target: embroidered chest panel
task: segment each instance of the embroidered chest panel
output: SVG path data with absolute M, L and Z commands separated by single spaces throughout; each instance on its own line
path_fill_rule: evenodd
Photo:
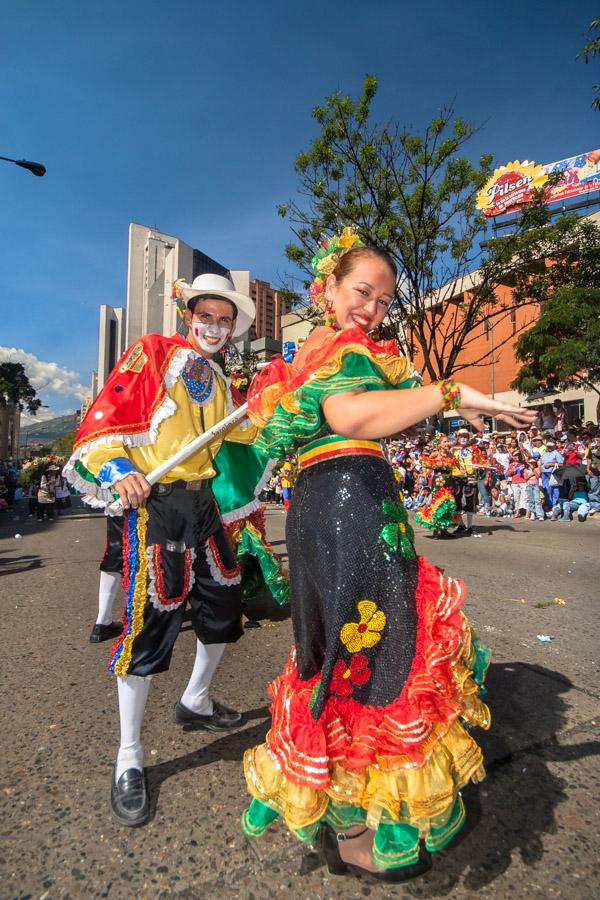
M 215 390 L 215 374 L 209 363 L 205 358 L 198 356 L 187 361 L 181 374 L 182 381 L 191 400 L 199 406 L 203 406 L 210 402 L 213 398 Z

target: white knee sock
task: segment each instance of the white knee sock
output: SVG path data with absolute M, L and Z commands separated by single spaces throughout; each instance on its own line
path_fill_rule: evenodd
M 473 513 L 467 512 L 465 514 L 466 518 L 466 522 L 467 528 L 471 528 L 472 527 L 473 517 Z
M 119 708 L 121 735 L 121 741 L 116 764 L 116 781 L 128 768 L 143 769 L 143 750 L 140 738 L 144 712 L 150 685 L 151 677 L 126 676 L 117 678 Z
M 122 576 L 118 573 L 100 571 L 100 579 L 98 601 L 98 612 L 96 624 L 103 625 L 111 624 L 113 620 L 112 608 L 121 583 Z
M 213 711 L 213 704 L 209 697 L 209 690 L 211 681 L 223 654 L 226 645 L 223 643 L 206 645 L 197 640 L 196 656 L 192 673 L 187 686 L 181 698 L 181 703 L 187 708 L 196 713 L 203 715 L 211 715 Z

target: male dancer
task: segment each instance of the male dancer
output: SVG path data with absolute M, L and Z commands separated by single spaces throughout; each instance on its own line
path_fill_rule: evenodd
M 144 476 L 180 448 L 224 418 L 233 407 L 229 382 L 212 358 L 231 336 L 243 334 L 254 320 L 254 304 L 248 296 L 236 292 L 231 280 L 207 273 L 180 290 L 188 304 L 185 315 L 188 337 L 146 335 L 124 353 L 83 421 L 75 441 L 73 454 L 63 471 L 71 483 L 107 506 L 118 493 L 124 508 L 123 546 L 125 606 L 123 633 L 113 648 L 110 669 L 117 675 L 121 736 L 112 782 L 111 809 L 120 824 L 135 826 L 148 820 L 149 806 L 140 735 L 151 676 L 167 669 L 188 600 L 197 641 L 196 659 L 190 681 L 174 712 L 177 722 L 214 731 L 239 726 L 243 716 L 208 698 L 210 683 L 226 645 L 241 637 L 242 594 L 240 570 L 210 490 L 214 458 L 222 442 L 222 436 L 187 459 L 151 487 Z M 247 420 L 227 433 L 227 439 L 250 444 L 256 432 Z
M 121 585 L 123 574 L 123 560 L 122 545 L 124 521 L 123 516 L 106 516 L 107 529 L 106 548 L 99 567 L 100 571 L 97 617 L 89 638 L 91 643 L 97 643 L 118 637 L 122 630 L 122 622 L 113 621 L 113 605 Z
M 454 490 L 457 508 L 459 515 L 459 525 L 452 534 L 457 535 L 469 536 L 473 534 L 472 526 L 476 497 L 478 473 L 478 465 L 484 462 L 480 452 L 476 447 L 470 445 L 472 436 L 468 429 L 462 428 L 457 431 L 457 445 L 452 452 L 457 462 L 457 466 L 453 473 Z M 463 520 L 462 511 L 466 517 L 466 526 Z

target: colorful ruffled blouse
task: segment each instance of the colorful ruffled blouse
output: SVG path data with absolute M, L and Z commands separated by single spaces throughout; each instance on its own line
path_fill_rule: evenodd
M 395 341 L 376 343 L 356 327 L 327 337 L 321 345 L 309 354 L 302 369 L 298 371 L 279 357 L 254 378 L 248 393 L 249 416 L 262 430 L 255 446 L 270 457 L 283 458 L 305 444 L 331 433 L 321 406 L 323 398 L 328 395 L 356 390 L 382 390 L 414 387 L 415 383 L 410 376 L 411 362 L 401 354 Z

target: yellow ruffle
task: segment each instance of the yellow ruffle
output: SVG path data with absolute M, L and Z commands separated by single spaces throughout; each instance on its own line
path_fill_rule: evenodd
M 278 812 L 290 829 L 297 830 L 308 827 L 323 818 L 331 798 L 337 805 L 356 805 L 366 810 L 368 827 L 376 828 L 383 816 L 396 822 L 404 822 L 418 827 L 423 836 L 433 827 L 440 827 L 451 813 L 458 790 L 470 781 L 481 781 L 485 775 L 481 749 L 460 722 L 455 722 L 447 733 L 439 738 L 423 766 L 390 767 L 391 760 L 383 758 L 358 775 L 336 764 L 331 767 L 331 786 L 326 790 L 318 790 L 292 782 L 283 775 L 265 743 L 245 752 L 244 767 L 248 788 L 253 796 Z

